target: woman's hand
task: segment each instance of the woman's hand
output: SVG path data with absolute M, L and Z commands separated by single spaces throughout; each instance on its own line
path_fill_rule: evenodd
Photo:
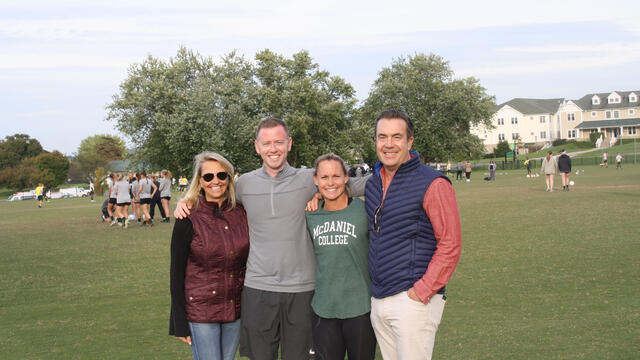
M 190 210 L 186 202 L 182 199 L 180 199 L 177 204 L 176 208 L 174 211 L 174 217 L 177 219 L 181 219 L 185 218 L 190 214 Z
M 322 197 L 320 194 L 321 193 L 316 193 L 312 198 L 307 204 L 305 208 L 305 211 L 309 212 L 313 212 L 319 209 L 319 200 L 323 198 Z
M 191 337 L 189 336 L 185 337 L 177 337 L 177 339 L 189 345 L 190 347 L 192 343 L 191 342 Z

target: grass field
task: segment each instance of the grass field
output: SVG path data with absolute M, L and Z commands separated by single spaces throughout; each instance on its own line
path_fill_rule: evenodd
M 447 289 L 448 302 L 436 340 L 434 359 L 637 359 L 640 349 L 640 166 L 629 165 L 622 171 L 591 166 L 571 178 L 577 183 L 570 192 L 559 192 L 559 176 L 554 193 L 545 192 L 544 179 L 524 179 L 524 171 L 497 172 L 497 182 L 482 182 L 483 172 L 474 172 L 470 183 L 454 183 L 461 214 L 463 233 L 463 252 L 461 261 Z M 169 293 L 169 240 L 173 224 L 159 224 L 152 228 L 133 227 L 126 231 L 99 223 L 101 199 L 94 203 L 83 198 L 54 200 L 38 210 L 34 201 L 0 202 L 0 359 L 190 359 L 188 347 L 168 335 Z

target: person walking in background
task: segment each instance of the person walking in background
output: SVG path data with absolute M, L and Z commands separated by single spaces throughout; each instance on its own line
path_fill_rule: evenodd
M 193 178 L 184 199 L 192 208 L 189 217 L 175 221 L 171 243 L 170 289 L 171 295 L 170 327 L 169 333 L 190 346 L 194 360 L 218 359 L 223 360 L 233 360 L 238 347 L 241 331 L 241 296 L 249 248 L 249 239 L 247 217 L 243 206 L 236 203 L 233 166 L 221 155 L 213 152 L 203 152 L 195 157 Z
M 561 175 L 562 183 L 562 191 L 569 191 L 569 181 L 571 170 L 571 159 L 566 153 L 564 149 L 560 150 L 561 155 L 557 158 L 557 163 L 558 169 Z
M 152 198 L 155 194 L 157 190 L 156 185 L 152 181 L 148 179 L 146 175 L 146 171 L 142 171 L 140 174 L 139 187 L 137 193 L 140 199 L 140 205 L 142 209 L 143 215 L 145 217 L 140 226 L 147 224 L 150 226 L 154 226 L 150 216 L 149 210 L 149 206 Z
M 311 304 L 313 311 L 312 330 L 316 359 L 343 360 L 346 352 L 349 359 L 373 360 L 376 352 L 376 340 L 370 317 L 370 280 L 368 270 L 368 223 L 363 199 L 350 197 L 346 185 L 349 178 L 343 159 L 334 154 L 326 154 L 316 158 L 314 180 L 323 199 L 317 210 L 306 214 L 307 227 L 312 240 L 317 263 L 315 290 Z
M 546 184 L 547 186 L 546 191 L 553 192 L 554 182 L 554 178 L 555 174 L 558 170 L 558 166 L 556 158 L 552 156 L 552 152 L 549 150 L 546 156 L 543 160 L 541 166 L 541 175 L 545 175 Z
M 608 168 L 608 155 L 607 151 L 604 151 L 602 155 L 602 163 L 600 165 L 601 167 L 605 166 L 604 167 Z
M 117 207 L 117 199 L 116 195 L 115 190 L 116 177 L 114 173 L 110 173 L 110 174 L 107 180 L 108 185 L 109 199 L 109 203 L 108 210 L 111 221 L 110 225 L 112 226 L 117 224 L 117 221 L 115 219 Z
M 365 204 L 369 225 L 369 273 L 371 277 L 371 319 L 383 358 L 387 360 L 398 359 L 431 359 L 436 334 L 445 306 L 445 288 L 458 263 L 461 252 L 461 228 L 458 208 L 453 187 L 449 178 L 422 164 L 418 152 L 411 152 L 413 141 L 413 126 L 408 116 L 398 110 L 385 110 L 377 118 L 375 132 L 376 150 L 379 161 L 367 183 L 365 193 Z
M 531 161 L 527 156 L 526 159 L 524 162 L 525 168 L 526 166 L 527 173 L 527 177 L 530 177 L 531 175 Z
M 465 172 L 466 182 L 470 182 L 470 178 L 472 169 L 472 165 L 468 159 L 465 164 Z
M 94 197 L 95 188 L 94 185 L 94 180 L 91 178 L 89 178 L 89 193 L 91 201 L 91 202 L 95 202 Z
M 151 175 L 151 180 L 158 190 L 154 194 L 154 195 L 151 199 L 150 208 L 149 212 L 151 221 L 153 222 L 155 214 L 155 210 L 156 206 L 158 207 L 162 218 L 162 223 L 166 217 L 166 214 L 162 206 L 159 187 L 160 183 L 155 175 Z
M 162 170 L 161 173 L 160 186 L 159 184 L 158 190 L 160 193 L 161 200 L 164 211 L 165 216 L 162 221 L 167 223 L 170 222 L 170 213 L 171 187 L 172 183 L 171 182 L 171 173 L 167 170 Z
M 130 180 L 130 183 L 132 195 L 133 213 L 134 213 L 138 223 L 141 224 L 141 217 L 142 211 L 140 202 L 140 198 L 138 194 L 140 174 L 136 172 Z
M 118 173 L 116 176 L 116 183 L 114 189 L 116 195 L 117 203 L 117 208 L 116 212 L 118 224 L 124 228 L 125 230 L 128 226 L 128 209 L 131 203 L 130 189 L 130 185 L 128 181 L 124 177 L 122 173 Z
M 461 180 L 463 180 L 463 176 L 462 175 L 464 166 L 462 162 L 463 161 L 458 161 L 456 167 L 456 181 Z
M 493 159 L 491 159 L 489 165 L 488 164 L 489 175 L 490 173 L 489 180 L 491 181 L 495 181 L 495 174 L 497 165 Z
M 44 195 L 44 187 L 43 183 L 39 183 L 35 190 L 35 192 L 37 199 L 38 204 L 38 208 L 42 208 L 43 199 Z
M 615 159 L 616 161 L 616 170 L 618 170 L 618 169 L 622 170 L 622 162 L 624 159 L 620 152 L 618 152 Z

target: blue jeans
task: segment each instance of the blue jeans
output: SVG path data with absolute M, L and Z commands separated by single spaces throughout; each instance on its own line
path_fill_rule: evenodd
M 189 322 L 192 343 L 191 348 L 194 360 L 233 360 L 235 356 L 238 346 L 240 337 L 240 318 L 234 321 L 226 323 L 199 323 Z

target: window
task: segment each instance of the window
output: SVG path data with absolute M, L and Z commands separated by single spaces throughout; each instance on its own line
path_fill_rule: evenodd
M 601 104 L 600 103 L 600 98 L 598 96 L 594 96 L 593 98 L 592 96 L 592 104 L 595 105 Z
M 512 117 L 511 120 L 511 124 L 518 124 L 518 118 L 516 117 Z
M 530 116 L 530 120 L 533 120 L 535 118 L 532 116 Z
M 606 119 L 610 119 L 611 117 L 611 111 L 606 111 L 605 114 Z
M 620 103 L 620 98 L 616 96 L 610 96 L 608 99 L 608 103 L 612 104 L 615 103 Z
M 629 102 L 637 102 L 638 100 L 637 96 L 635 95 L 637 94 L 630 94 L 629 97 Z
M 597 112 L 596 111 L 592 111 L 591 114 L 592 117 L 597 117 Z
M 568 138 L 576 138 L 576 130 L 574 129 L 570 130 L 568 130 Z
M 629 127 L 628 130 L 628 134 L 631 135 L 635 135 L 637 134 L 636 127 Z
M 540 116 L 540 123 L 545 123 L 546 121 L 546 117 L 544 116 Z
M 557 133 L 556 138 L 560 138 L 561 137 L 561 133 L 560 130 L 557 130 Z
M 504 118 L 499 118 L 497 119 L 498 125 L 504 125 Z
M 614 112 L 614 118 L 617 118 L 615 119 L 619 118 L 619 112 L 620 111 L 616 110 Z
M 635 114 L 635 110 L 633 109 L 629 109 L 628 112 L 629 115 L 633 115 Z
M 540 138 L 542 139 L 546 139 L 546 131 L 542 131 L 541 133 L 540 131 Z
M 499 141 L 503 141 L 505 140 L 505 136 L 502 132 L 501 134 L 498 134 L 498 137 Z
M 512 140 L 517 140 L 519 136 L 519 134 L 517 133 L 512 133 Z
M 575 121 L 575 114 L 573 113 L 568 113 L 567 116 L 567 120 L 570 121 Z

